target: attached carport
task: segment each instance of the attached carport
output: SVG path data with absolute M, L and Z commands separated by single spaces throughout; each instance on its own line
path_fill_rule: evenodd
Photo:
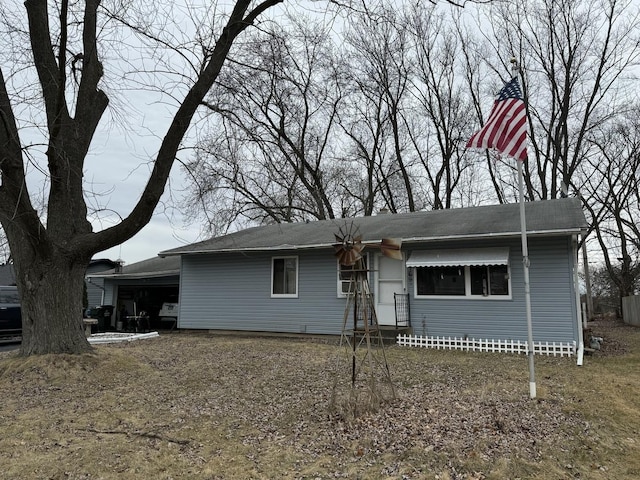
M 115 329 L 125 308 L 128 315 L 139 315 L 142 310 L 148 314 L 151 328 L 156 329 L 166 328 L 166 325 L 162 325 L 158 317 L 158 313 L 163 303 L 177 303 L 179 296 L 180 257 L 155 257 L 128 265 L 119 265 L 112 269 L 87 275 L 88 281 L 95 279 L 101 279 L 104 283 L 104 304 L 115 306 L 115 314 L 111 320 L 111 329 Z

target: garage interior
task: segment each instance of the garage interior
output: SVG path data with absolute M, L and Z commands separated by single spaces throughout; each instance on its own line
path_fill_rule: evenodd
M 116 327 L 116 322 L 121 320 L 122 311 L 124 306 L 128 315 L 140 315 L 140 312 L 146 312 L 149 318 L 149 327 L 154 330 L 171 328 L 171 324 L 167 324 L 167 322 L 161 322 L 158 315 L 163 303 L 178 303 L 178 299 L 179 289 L 177 285 L 151 286 L 119 285 L 117 291 L 117 301 L 115 317 L 112 321 L 112 327 Z

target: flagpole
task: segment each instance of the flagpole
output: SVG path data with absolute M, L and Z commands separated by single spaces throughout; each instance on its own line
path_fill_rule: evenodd
M 521 232 L 522 250 L 524 273 L 525 298 L 528 334 L 528 348 L 529 370 L 530 399 L 536 398 L 536 387 L 534 361 L 534 349 L 533 344 L 532 321 L 530 292 L 529 271 L 529 263 L 528 248 L 526 232 L 526 225 L 524 197 L 523 161 L 518 161 L 519 192 L 520 214 Z
M 530 389 L 530 399 L 536 398 L 536 383 L 535 378 L 534 353 L 531 305 L 530 290 L 529 267 L 530 264 L 528 252 L 528 246 L 526 230 L 526 224 L 524 194 L 524 188 L 523 161 L 517 160 L 519 187 L 519 198 L 522 252 L 524 277 L 525 298 L 528 338 L 529 383 Z M 516 59 L 512 57 L 512 69 L 514 76 L 518 74 L 518 68 Z
M 481 129 L 472 135 L 465 148 L 494 149 L 501 153 L 516 159 L 517 163 L 519 182 L 519 197 L 523 266 L 527 323 L 528 331 L 528 348 L 530 383 L 530 398 L 536 398 L 536 385 L 535 380 L 533 335 L 531 309 L 529 273 L 529 261 L 526 230 L 523 165 L 526 158 L 527 128 L 526 107 L 522 93 L 517 81 L 519 70 L 516 59 L 511 58 L 513 76 L 499 92 L 487 121 Z

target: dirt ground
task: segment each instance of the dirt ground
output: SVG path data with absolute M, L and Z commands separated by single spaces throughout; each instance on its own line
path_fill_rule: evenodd
M 592 323 L 591 334 L 605 338 L 601 350 L 585 358 L 584 366 L 577 366 L 575 357 L 535 357 L 538 398 L 529 399 L 528 366 L 526 356 L 429 350 L 394 346 L 384 349 L 396 396 L 376 411 L 350 416 L 330 409 L 334 385 L 341 383 L 343 352 L 335 339 L 290 339 L 171 333 L 152 339 L 96 347 L 94 355 L 18 358 L 15 352 L 0 352 L 0 479 L 172 479 L 183 478 L 206 479 L 423 479 L 554 478 L 632 479 L 640 477 L 640 331 L 608 320 Z

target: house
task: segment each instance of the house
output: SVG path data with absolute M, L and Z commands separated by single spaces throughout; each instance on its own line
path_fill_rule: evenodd
M 261 226 L 162 252 L 161 258 L 180 258 L 179 329 L 193 329 L 322 334 L 341 334 L 349 275 L 334 256 L 335 234 L 347 226 L 358 229 L 364 242 L 370 282 L 379 324 L 393 326 L 397 323 L 394 293 L 407 295 L 411 328 L 419 335 L 527 340 L 527 328 L 519 204 L 509 204 L 422 212 Z M 587 226 L 578 198 L 566 198 L 526 203 L 533 336 L 536 341 L 579 342 L 581 334 L 577 264 L 578 238 Z M 382 238 L 401 238 L 403 261 L 382 256 L 378 247 Z
M 101 278 L 93 278 L 91 274 L 117 268 L 119 262 L 108 259 L 92 259 L 87 269 L 85 277 L 85 281 L 87 297 L 87 307 L 93 307 L 103 305 L 105 304 L 104 299 L 104 280 Z

